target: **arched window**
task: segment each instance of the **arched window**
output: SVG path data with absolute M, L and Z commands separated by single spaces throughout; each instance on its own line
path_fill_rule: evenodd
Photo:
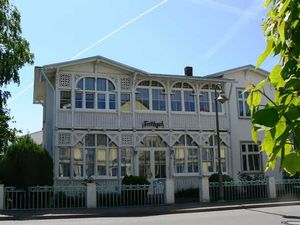
M 218 170 L 218 155 L 217 140 L 217 136 L 215 135 L 211 135 L 208 140 L 204 144 L 203 148 L 202 149 L 202 167 L 203 173 L 212 172 L 217 172 Z M 220 139 L 220 143 L 221 161 L 221 167 L 223 172 L 226 172 L 226 157 L 227 147 L 225 143 Z
M 166 111 L 166 97 L 165 93 L 164 88 L 160 82 L 156 81 L 143 81 L 138 84 L 136 91 L 136 109 L 139 110 L 145 110 L 162 111 Z
M 163 140 L 160 136 L 156 135 L 149 135 L 147 136 L 139 143 L 137 147 L 143 148 L 144 147 L 146 148 L 151 147 L 156 148 L 154 147 L 159 148 L 166 148 L 168 146 Z
M 215 112 L 215 99 L 219 96 L 215 96 L 215 85 L 213 84 L 206 84 L 208 85 L 204 85 L 201 89 L 199 99 L 200 112 Z M 218 112 L 223 112 L 223 108 L 222 104 L 218 102 Z M 220 90 L 218 90 L 217 93 L 220 93 Z
M 189 83 L 178 82 L 173 86 L 171 96 L 171 110 L 181 112 L 181 111 L 188 112 L 195 112 L 195 100 L 194 91 L 191 85 L 187 84 Z
M 71 175 L 69 171 L 70 169 L 70 164 L 72 161 L 72 171 L 73 177 L 85 177 L 89 176 L 100 177 L 116 177 L 118 174 L 118 149 L 115 143 L 107 136 L 103 134 L 87 134 L 82 141 L 78 142 L 72 149 L 63 147 L 59 148 L 59 176 L 63 177 L 65 176 L 67 177 Z M 121 164 L 121 175 L 131 175 L 131 170 L 132 148 L 125 148 L 121 150 L 120 158 Z M 73 159 L 71 161 L 71 155 Z M 70 152 L 71 149 L 72 154 Z
M 181 174 L 182 173 L 198 173 L 199 171 L 198 165 L 199 163 L 198 151 L 198 147 L 197 145 L 189 135 L 182 135 L 176 143 L 175 142 L 174 149 L 174 161 L 175 173 Z
M 76 86 L 75 97 L 75 108 L 91 109 L 108 110 L 116 110 L 116 99 L 115 86 L 110 80 L 103 78 L 85 77 L 78 81 Z

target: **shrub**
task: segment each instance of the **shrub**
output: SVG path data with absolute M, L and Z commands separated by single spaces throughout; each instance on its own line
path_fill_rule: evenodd
M 212 174 L 209 178 L 209 182 L 218 182 L 219 180 L 219 174 L 215 173 L 216 174 Z M 223 182 L 228 182 L 233 181 L 233 178 L 231 176 L 224 174 L 222 174 Z
M 122 180 L 122 185 L 148 185 L 150 184 L 146 177 L 140 176 L 131 176 L 133 175 L 127 176 L 126 174 Z
M 28 136 L 17 138 L 16 142 L 10 145 L 4 155 L 0 163 L 0 180 L 7 186 L 14 186 L 18 188 L 24 188 L 30 186 L 34 186 L 53 185 L 53 163 L 52 159 L 46 150 L 39 146 Z

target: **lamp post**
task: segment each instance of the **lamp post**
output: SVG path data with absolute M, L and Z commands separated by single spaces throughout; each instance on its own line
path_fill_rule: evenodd
M 221 152 L 220 146 L 219 127 L 219 122 L 218 107 L 218 103 L 222 103 L 221 104 L 225 103 L 228 99 L 224 94 L 223 90 L 222 92 L 222 88 L 221 84 L 216 84 L 215 87 L 215 102 L 216 120 L 216 124 L 217 138 L 217 142 L 218 160 L 218 175 L 219 193 L 219 201 L 224 201 L 224 200 L 223 181 L 221 163 Z M 217 89 L 221 90 L 218 97 L 217 96 Z

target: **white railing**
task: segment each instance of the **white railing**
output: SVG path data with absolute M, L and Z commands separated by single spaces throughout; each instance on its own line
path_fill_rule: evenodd
M 276 181 L 276 194 L 277 198 L 287 199 L 290 198 L 294 199 L 298 198 L 299 200 L 300 196 L 300 179 L 282 179 L 284 180 Z
M 115 185 L 97 185 L 97 207 L 105 207 L 126 206 L 137 206 L 156 205 L 160 205 L 165 204 L 165 187 L 163 182 L 157 182 L 151 185 L 119 185 L 121 186 Z
M 14 187 L 5 187 L 4 193 L 5 195 L 5 209 L 41 209 L 78 208 L 86 208 L 86 187 L 74 186 L 57 186 L 53 187 L 47 186 L 38 186 L 36 187 L 29 187 L 26 189 L 18 189 Z

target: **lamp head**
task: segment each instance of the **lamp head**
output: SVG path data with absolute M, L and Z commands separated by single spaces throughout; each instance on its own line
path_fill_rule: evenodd
M 222 104 L 226 102 L 228 99 L 225 95 L 223 91 L 221 91 L 217 99 L 215 100 L 218 102 Z

